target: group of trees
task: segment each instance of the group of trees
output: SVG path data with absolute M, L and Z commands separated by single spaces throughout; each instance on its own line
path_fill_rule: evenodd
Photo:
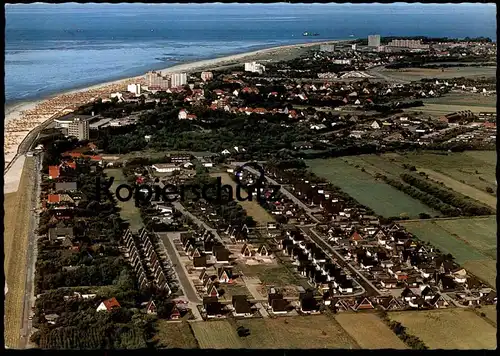
M 411 174 L 403 173 L 400 177 L 405 182 L 413 186 L 423 192 L 427 193 L 456 208 L 460 211 L 461 215 L 469 216 L 488 215 L 492 215 L 496 213 L 493 210 L 463 195 L 440 186 L 431 182 L 427 179 L 422 179 Z
M 428 206 L 439 211 L 444 215 L 450 217 L 455 217 L 461 215 L 460 211 L 456 208 L 444 202 L 432 195 L 415 188 L 413 186 L 405 184 L 398 180 L 392 179 L 384 175 L 377 174 L 376 177 L 382 179 L 386 183 L 392 186 L 410 196 L 421 201 Z

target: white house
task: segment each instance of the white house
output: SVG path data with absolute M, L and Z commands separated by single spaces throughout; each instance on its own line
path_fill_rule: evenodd
M 172 163 L 169 163 L 165 164 L 156 164 L 152 165 L 152 167 L 156 172 L 161 173 L 169 173 L 180 170 L 180 167 L 178 167 L 174 164 Z

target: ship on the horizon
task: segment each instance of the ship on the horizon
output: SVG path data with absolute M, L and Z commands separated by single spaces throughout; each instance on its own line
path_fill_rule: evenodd
M 304 32 L 303 31 L 303 36 L 319 36 L 319 34 L 317 33 L 306 32 L 308 31 Z

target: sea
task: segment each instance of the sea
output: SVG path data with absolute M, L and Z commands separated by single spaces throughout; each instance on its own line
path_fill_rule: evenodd
M 142 74 L 149 70 L 162 69 L 178 64 L 282 45 L 315 41 L 362 38 L 374 33 L 383 36 L 422 36 L 459 38 L 484 36 L 496 41 L 496 9 L 494 4 L 334 4 L 216 4 L 78 4 L 74 3 L 56 4 L 28 4 L 6 5 L 5 80 L 5 100 L 7 106 L 20 102 L 44 98 L 64 91 Z M 319 33 L 318 37 L 303 37 L 305 31 Z

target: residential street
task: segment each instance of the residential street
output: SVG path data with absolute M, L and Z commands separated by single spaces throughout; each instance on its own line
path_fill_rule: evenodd
M 202 301 L 198 296 L 196 291 L 193 286 L 188 277 L 188 273 L 184 265 L 180 260 L 180 256 L 174 245 L 173 239 L 179 238 L 180 233 L 176 232 L 163 232 L 161 233 L 156 233 L 160 240 L 162 241 L 166 251 L 174 267 L 176 274 L 185 296 L 189 302 L 196 303 L 201 303 Z
M 376 296 L 382 294 L 373 284 L 346 260 L 331 246 L 311 228 L 305 227 L 300 227 L 303 232 L 308 235 L 311 239 L 315 241 L 317 245 L 324 249 L 322 250 L 328 251 L 334 254 L 337 261 L 341 267 L 349 269 L 353 275 L 356 275 L 361 278 L 361 280 L 357 280 L 366 291 L 369 296 Z

